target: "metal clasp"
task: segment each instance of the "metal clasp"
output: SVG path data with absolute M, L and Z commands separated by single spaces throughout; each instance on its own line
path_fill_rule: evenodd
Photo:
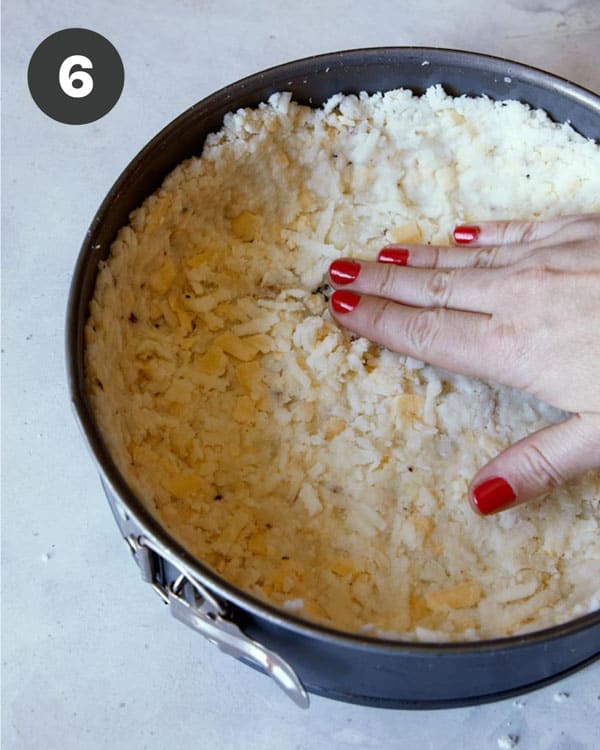
M 168 560 L 180 575 L 169 584 L 165 575 L 163 553 L 159 546 L 143 535 L 138 535 L 134 519 L 119 517 L 115 511 L 115 517 L 139 569 L 143 580 L 149 583 L 169 609 L 174 617 L 201 634 L 225 653 L 255 666 L 272 678 L 281 689 L 301 708 L 309 708 L 309 698 L 307 692 L 295 671 L 283 658 L 247 636 L 228 616 L 223 607 L 210 591 L 197 580 L 191 572 L 184 569 L 179 561 Z
M 138 537 L 130 533 L 125 539 L 136 562 L 140 570 L 142 580 L 149 583 L 165 604 L 169 603 L 168 588 L 163 584 L 164 576 L 162 570 L 162 559 L 146 542 L 143 537 Z
M 309 704 L 308 694 L 293 668 L 283 659 L 275 653 L 245 635 L 236 624 L 222 615 L 219 607 L 215 608 L 213 599 L 199 582 L 183 574 L 169 587 L 169 608 L 174 617 L 201 634 L 226 654 L 252 663 L 271 677 L 286 694 L 301 708 L 308 708 Z

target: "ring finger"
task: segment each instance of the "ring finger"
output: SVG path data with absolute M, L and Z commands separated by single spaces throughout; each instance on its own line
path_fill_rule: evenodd
M 472 249 L 427 245 L 391 244 L 386 246 L 379 252 L 377 260 L 381 263 L 424 268 L 491 268 L 504 267 L 515 263 L 525 255 L 525 251 L 519 247 L 495 246 L 476 247 Z

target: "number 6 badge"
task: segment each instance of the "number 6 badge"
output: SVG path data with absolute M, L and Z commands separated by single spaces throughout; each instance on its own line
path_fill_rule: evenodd
M 93 68 L 91 60 L 87 57 L 83 55 L 71 55 L 62 62 L 59 71 L 59 84 L 64 93 L 75 98 L 82 98 L 90 94 L 93 89 L 94 84 L 92 76 L 83 70 Z M 79 66 L 82 70 L 72 72 L 75 66 Z M 74 85 L 78 82 L 78 86 Z
M 106 115 L 114 106 L 120 97 L 124 83 L 124 68 L 119 54 L 109 40 L 94 31 L 78 28 L 60 30 L 46 38 L 36 49 L 31 58 L 28 70 L 28 84 L 33 100 L 44 113 L 58 122 L 69 124 L 83 124 L 92 122 Z

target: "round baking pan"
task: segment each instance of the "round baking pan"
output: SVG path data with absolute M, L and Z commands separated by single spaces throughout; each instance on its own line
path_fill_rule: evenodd
M 335 93 L 377 92 L 402 87 L 419 94 L 432 84 L 442 84 L 450 95 L 486 95 L 495 100 L 516 99 L 547 111 L 556 122 L 569 121 L 582 136 L 600 140 L 600 97 L 569 82 L 539 70 L 502 59 L 461 51 L 411 47 L 360 49 L 317 56 L 275 67 L 227 86 L 191 107 L 165 128 L 133 159 L 108 193 L 88 229 L 75 269 L 67 311 L 67 365 L 72 403 L 118 525 L 146 581 L 152 584 L 174 615 L 232 655 L 269 674 L 299 705 L 308 706 L 307 692 L 356 703 L 399 708 L 432 708 L 474 704 L 501 698 L 538 687 L 592 661 L 600 655 L 600 610 L 561 625 L 523 635 L 484 641 L 430 644 L 387 640 L 351 634 L 311 623 L 256 599 L 224 580 L 201 561 L 191 557 L 151 516 L 120 475 L 102 439 L 86 396 L 84 374 L 84 332 L 99 262 L 107 256 L 118 229 L 128 222 L 129 213 L 158 188 L 165 176 L 184 159 L 201 153 L 205 137 L 220 128 L 226 112 L 260 104 L 276 91 L 291 91 L 296 101 L 317 107 Z

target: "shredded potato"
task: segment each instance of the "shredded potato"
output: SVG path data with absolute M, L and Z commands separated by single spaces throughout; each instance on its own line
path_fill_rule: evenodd
M 565 415 L 518 391 L 444 372 L 385 350 L 338 328 L 328 315 L 326 273 L 330 260 L 344 255 L 372 259 L 387 242 L 446 243 L 456 222 L 500 218 L 533 218 L 600 209 L 600 148 L 565 126 L 519 103 L 448 97 L 439 86 L 417 98 L 404 89 L 371 96 L 333 96 L 320 110 L 296 105 L 287 94 L 274 94 L 266 104 L 227 115 L 221 130 L 207 138 L 202 155 L 178 166 L 121 230 L 100 270 L 86 330 L 86 385 L 103 437 L 128 483 L 160 521 L 192 553 L 236 585 L 283 608 L 346 630 L 424 641 L 466 640 L 509 635 L 564 621 L 600 605 L 600 472 L 592 472 L 536 501 L 488 519 L 475 516 L 466 501 L 468 483 L 477 469 L 511 442 Z

